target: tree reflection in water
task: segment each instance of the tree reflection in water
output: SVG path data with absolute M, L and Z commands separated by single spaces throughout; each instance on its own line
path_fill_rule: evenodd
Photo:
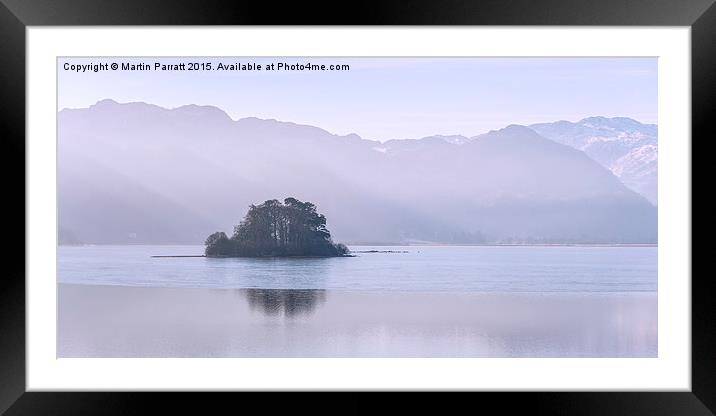
M 241 291 L 247 299 L 252 310 L 259 310 L 268 316 L 277 316 L 282 314 L 286 317 L 294 317 L 300 315 L 308 315 L 314 310 L 318 303 L 324 304 L 326 296 L 325 290 L 319 289 L 242 289 Z

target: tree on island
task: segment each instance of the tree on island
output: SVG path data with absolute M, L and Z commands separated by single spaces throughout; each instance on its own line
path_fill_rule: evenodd
M 230 238 L 223 232 L 212 233 L 207 239 L 205 253 L 209 257 L 258 257 L 275 256 L 279 257 L 302 256 L 330 257 L 347 255 L 349 251 L 345 245 L 333 243 L 329 231 L 326 227 L 326 217 L 318 213 L 315 205 L 309 202 L 302 202 L 294 198 L 286 198 L 283 203 L 277 200 L 268 200 L 259 205 L 251 205 L 243 221 L 234 228 L 234 234 Z

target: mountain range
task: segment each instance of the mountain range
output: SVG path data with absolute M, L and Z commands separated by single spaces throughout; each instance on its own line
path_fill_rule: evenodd
M 337 242 L 353 243 L 656 243 L 657 208 L 623 183 L 619 176 L 638 170 L 625 162 L 611 169 L 582 147 L 587 135 L 567 140 L 568 134 L 547 125 L 523 126 L 513 125 L 475 137 L 434 136 L 416 140 L 391 140 L 383 143 L 354 135 L 335 135 L 317 127 L 257 118 L 232 119 L 217 107 L 191 105 L 170 109 L 144 103 L 120 103 L 105 99 L 87 108 L 61 110 L 58 117 L 58 205 L 61 243 L 125 244 L 130 243 L 165 244 L 175 243 L 200 244 L 213 231 L 231 232 L 232 225 L 238 224 L 250 204 L 292 196 L 315 203 L 328 219 L 328 226 Z

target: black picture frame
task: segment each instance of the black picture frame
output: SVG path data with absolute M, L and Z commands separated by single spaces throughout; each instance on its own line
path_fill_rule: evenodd
M 26 392 L 25 343 L 25 182 L 18 179 L 25 170 L 25 30 L 27 26 L 104 25 L 259 25 L 267 24 L 316 25 L 510 25 L 690 26 L 692 41 L 692 136 L 707 140 L 716 91 L 716 8 L 713 0 L 541 0 L 468 1 L 452 0 L 438 2 L 410 1 L 355 2 L 350 4 L 297 2 L 280 6 L 271 2 L 160 0 L 0 0 L 0 130 L 4 152 L 2 167 L 6 238 L 6 271 L 0 279 L 0 412 L 10 415 L 39 414 L 137 414 L 168 405 L 205 414 L 214 406 L 248 410 L 233 394 L 137 393 Z M 494 408 L 508 414 L 518 411 L 554 414 L 695 415 L 712 415 L 716 410 L 716 308 L 711 307 L 712 285 L 708 274 L 693 274 L 692 278 L 692 387 L 690 392 L 606 392 L 486 393 L 435 400 L 432 395 L 423 394 L 381 405 L 383 411 L 429 410 L 434 407 L 444 413 L 472 409 Z M 311 412 L 350 413 L 374 410 L 373 396 L 362 393 L 338 393 L 330 395 L 331 403 L 312 394 L 291 397 L 285 400 L 265 400 L 265 395 L 259 398 L 271 412 L 307 410 Z

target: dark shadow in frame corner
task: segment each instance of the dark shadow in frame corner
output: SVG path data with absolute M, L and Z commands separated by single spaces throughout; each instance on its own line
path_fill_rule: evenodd
M 7 246 L 3 251 L 7 262 L 0 281 L 0 413 L 11 415 L 42 414 L 134 414 L 159 408 L 165 413 L 168 405 L 205 414 L 210 407 L 246 410 L 245 395 L 192 393 L 26 393 L 25 358 L 25 182 L 19 180 L 20 172 L 25 172 L 25 27 L 39 25 L 256 25 L 260 24 L 349 25 L 596 25 L 692 26 L 692 137 L 700 137 L 703 142 L 715 140 L 708 128 L 714 124 L 713 110 L 716 106 L 716 9 L 713 0 L 604 0 L 545 0 L 465 1 L 453 0 L 431 3 L 423 0 L 410 2 L 390 1 L 345 4 L 296 2 L 280 7 L 271 2 L 160 0 L 0 0 L 0 138 L 3 150 L 2 162 L 4 225 Z M 434 407 L 444 413 L 467 409 L 498 409 L 507 414 L 517 412 L 587 415 L 607 414 L 692 415 L 713 415 L 716 409 L 716 310 L 713 306 L 714 287 L 709 274 L 693 274 L 692 279 L 692 392 L 603 393 L 490 393 L 450 395 L 415 394 L 381 405 L 380 410 L 404 413 L 413 409 L 430 410 Z M 264 402 L 266 410 L 325 412 L 344 414 L 375 410 L 371 398 L 386 398 L 384 394 L 336 393 L 317 398 L 315 394 L 293 395 L 287 400 Z M 255 405 L 267 397 L 262 393 Z

